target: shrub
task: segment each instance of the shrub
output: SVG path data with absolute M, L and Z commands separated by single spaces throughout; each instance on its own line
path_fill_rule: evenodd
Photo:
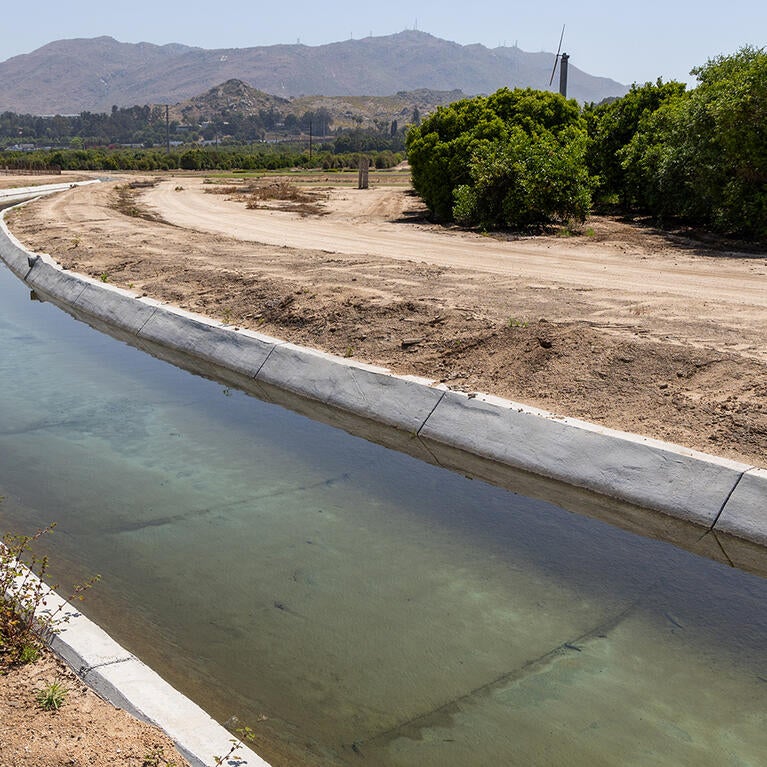
M 529 89 L 502 89 L 490 96 L 466 99 L 438 109 L 418 126 L 411 129 L 407 137 L 408 157 L 412 171 L 413 185 L 437 220 L 458 222 L 465 225 L 528 227 L 568 217 L 583 218 L 590 204 L 590 181 L 585 162 L 586 136 L 585 125 L 576 102 L 557 94 Z
M 54 610 L 46 612 L 40 609 L 45 607 L 49 591 L 43 581 L 48 572 L 48 557 L 35 555 L 33 548 L 40 538 L 52 531 L 54 524 L 30 536 L 6 533 L 0 542 L 0 653 L 8 663 L 24 663 L 36 660 L 44 642 L 67 617 L 62 612 L 63 603 Z M 85 584 L 75 587 L 68 600 L 82 599 L 82 592 L 99 580 L 97 575 Z

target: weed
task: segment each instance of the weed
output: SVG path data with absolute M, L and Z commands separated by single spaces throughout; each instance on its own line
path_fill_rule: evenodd
M 230 324 L 231 316 L 231 309 L 227 307 L 223 309 L 223 313 L 224 323 L 226 325 Z
M 215 767 L 222 767 L 231 757 L 235 755 L 238 750 L 243 747 L 245 741 L 251 741 L 255 740 L 255 733 L 250 727 L 244 726 L 236 729 L 235 733 L 240 737 L 230 739 L 231 746 L 229 750 L 224 756 L 213 756 Z
M 595 230 L 591 227 L 590 227 L 585 230 L 585 235 L 588 237 L 594 237 L 596 233 L 595 234 Z
M 354 352 L 353 347 L 349 346 L 348 345 L 343 355 L 346 359 L 352 357 Z
M 519 320 L 513 317 L 508 319 L 508 327 L 513 328 L 524 328 L 528 327 L 528 322 L 523 320 Z
M 35 659 L 44 642 L 70 617 L 63 612 L 67 602 L 60 602 L 56 608 L 46 610 L 46 601 L 50 593 L 43 581 L 48 572 L 49 563 L 46 556 L 40 557 L 32 551 L 40 538 L 53 530 L 54 524 L 30 536 L 7 533 L 0 540 L 0 655 L 5 662 L 12 664 L 29 662 Z M 74 588 L 67 601 L 83 600 L 82 593 L 98 581 L 99 575 L 87 582 Z
M 24 644 L 19 651 L 18 658 L 20 664 L 32 663 L 39 659 L 40 655 L 40 651 L 38 647 L 33 644 Z
M 244 191 L 242 186 L 228 185 L 216 185 L 215 187 L 204 190 L 206 194 L 215 194 L 228 195 L 240 193 Z
M 103 272 L 100 276 L 100 280 L 105 283 L 109 281 L 109 275 L 107 272 Z
M 136 218 L 141 218 L 150 221 L 162 223 L 167 223 L 162 217 L 140 205 L 137 200 L 135 190 L 155 186 L 157 181 L 146 182 L 136 181 L 116 187 L 112 198 L 109 203 L 112 208 L 125 215 Z
M 71 250 L 77 248 L 81 241 L 81 237 L 77 236 L 72 239 L 72 243 L 69 249 Z
M 36 697 L 36 701 L 39 707 L 46 711 L 58 711 L 64 704 L 69 689 L 59 681 L 55 681 L 37 692 Z
M 175 767 L 175 761 L 168 761 L 161 746 L 155 746 L 144 756 L 140 767 Z

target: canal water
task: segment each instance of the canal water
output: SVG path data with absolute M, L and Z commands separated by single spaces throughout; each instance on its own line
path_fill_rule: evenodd
M 88 595 L 82 610 L 220 721 L 233 718 L 257 732 L 256 750 L 275 765 L 359 765 L 394 766 L 541 765 L 764 765 L 767 746 L 767 581 L 673 547 L 428 465 L 167 364 L 92 329 L 49 304 L 33 301 L 26 286 L 0 265 L 0 529 L 27 532 L 54 521 L 58 526 L 47 542 L 64 595 L 71 584 L 99 572 L 103 579 Z

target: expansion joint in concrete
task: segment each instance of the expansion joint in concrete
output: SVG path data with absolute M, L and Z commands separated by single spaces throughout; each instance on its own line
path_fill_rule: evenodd
M 426 442 L 420 438 L 420 437 L 417 433 L 413 436 L 419 443 L 423 449 L 431 458 L 436 466 L 444 467 L 442 463 L 437 456 L 434 451 L 432 451 Z
M 712 523 L 709 528 L 709 531 L 713 531 L 726 507 L 741 481 L 749 469 L 740 473 L 733 486 L 724 500 Z
M 268 353 L 262 362 L 258 367 L 258 368 L 252 376 L 253 379 L 257 379 L 257 378 L 261 371 L 268 361 L 275 349 L 278 344 L 275 344 L 270 348 Z
M 147 324 L 154 316 L 157 312 L 157 307 L 154 307 L 153 311 L 136 332 L 135 335 L 140 336 L 144 328 Z
M 374 734 L 367 738 L 354 741 L 351 748 L 358 753 L 362 745 L 394 739 L 409 728 L 420 728 L 426 726 L 431 719 L 441 713 L 454 711 L 456 707 L 506 685 L 517 683 L 529 676 L 540 673 L 558 658 L 582 652 L 586 643 L 595 640 L 605 639 L 608 634 L 634 613 L 642 600 L 642 596 L 617 614 L 606 619 L 575 638 L 564 641 L 535 658 L 531 659 L 520 666 L 502 674 L 488 682 L 459 695 L 448 701 L 440 704 L 430 711 L 420 713 L 381 732 Z
M 35 266 L 39 257 L 39 256 L 29 264 L 29 268 L 23 278 L 24 282 L 26 282 L 31 273 Z
M 95 670 L 109 666 L 112 666 L 135 660 L 135 657 L 131 655 L 127 655 L 127 656 L 89 666 L 81 666 L 78 670 L 78 674 L 83 680 L 89 674 Z
M 419 436 L 421 431 L 444 398 L 446 392 L 443 390 L 439 398 L 432 408 L 428 415 L 426 417 L 423 422 L 416 431 L 416 435 Z
M 712 530 L 711 533 L 713 536 L 713 538 L 727 563 L 730 565 L 728 566 L 735 568 L 736 566 L 732 559 L 730 557 L 725 547 L 719 537 L 716 530 Z

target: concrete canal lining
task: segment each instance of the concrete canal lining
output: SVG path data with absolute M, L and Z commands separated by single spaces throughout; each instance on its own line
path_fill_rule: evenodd
M 453 392 L 422 378 L 393 375 L 388 369 L 354 362 L 249 331 L 242 331 L 61 269 L 49 256 L 28 253 L 1 222 L 0 254 L 12 270 L 40 295 L 87 322 L 204 375 L 223 378 L 265 398 L 357 433 L 375 432 L 373 439 L 443 466 L 523 492 L 538 480 L 554 494 L 573 487 L 587 512 L 646 535 L 662 538 L 714 558 L 758 571 L 767 539 L 767 471 L 751 466 L 545 412 L 490 395 Z M 187 739 L 206 731 L 196 723 L 198 714 L 165 696 L 176 692 L 107 636 L 95 636 L 80 618 L 55 640 L 54 649 L 71 662 L 87 682 L 122 707 L 158 724 L 178 741 L 188 759 L 192 753 Z M 217 735 L 202 735 L 203 760 L 222 750 L 210 738 L 231 736 L 222 727 Z M 181 709 L 190 732 L 175 735 L 173 714 Z M 254 753 L 247 764 L 265 764 Z
M 0 254 L 12 270 L 37 292 L 84 318 L 135 338 L 136 345 L 152 344 L 172 351 L 176 358 L 202 361 L 254 382 L 258 391 L 270 399 L 269 391 L 283 392 L 358 420 L 380 424 L 399 432 L 393 442 L 419 441 L 415 452 L 436 463 L 492 481 L 505 469 L 532 474 L 579 488 L 693 525 L 699 535 L 720 531 L 730 540 L 743 540 L 759 546 L 767 545 L 767 470 L 652 439 L 569 418 L 564 418 L 492 395 L 455 392 L 426 379 L 396 375 L 384 368 L 360 363 L 218 322 L 62 269 L 50 256 L 30 253 L 12 236 L 3 220 Z M 657 535 L 655 521 L 649 523 L 649 534 Z

